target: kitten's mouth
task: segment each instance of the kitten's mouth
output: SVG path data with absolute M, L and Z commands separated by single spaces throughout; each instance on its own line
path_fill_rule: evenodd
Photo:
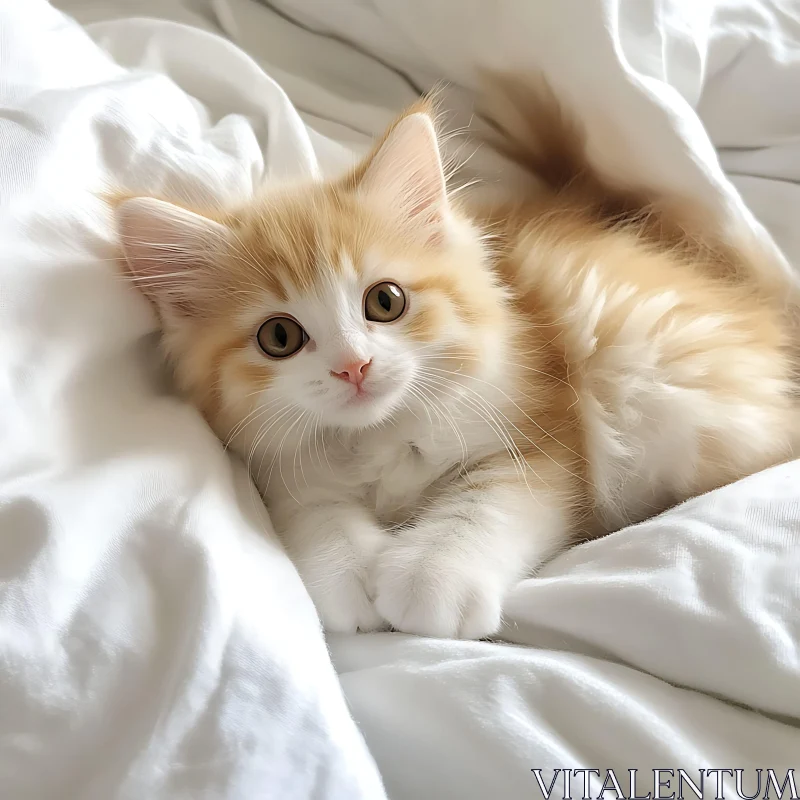
M 384 420 L 396 404 L 396 399 L 390 386 L 382 385 L 379 380 L 375 386 L 370 382 L 369 388 L 351 386 L 349 391 L 339 396 L 336 409 L 330 409 L 331 420 L 335 420 L 336 424 L 355 429 L 361 429 L 368 427 Z
M 358 386 L 355 392 L 350 396 L 346 402 L 347 405 L 360 405 L 374 398 L 374 394 L 360 386 Z

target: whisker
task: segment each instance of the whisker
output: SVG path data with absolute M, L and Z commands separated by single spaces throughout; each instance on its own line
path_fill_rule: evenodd
M 303 507 L 304 504 L 299 501 L 289 487 L 283 474 L 283 461 L 281 457 L 283 446 L 287 438 L 296 425 L 303 419 L 307 412 L 300 411 L 297 417 L 289 426 L 283 436 L 277 448 L 270 467 L 270 471 L 267 478 L 267 486 L 271 481 L 272 474 L 276 461 L 278 464 L 279 470 L 279 474 L 282 483 L 287 492 L 299 507 Z
M 251 449 L 252 455 L 258 449 L 269 431 L 277 425 L 286 420 L 286 418 L 291 416 L 291 413 L 295 410 L 293 406 L 287 404 L 278 416 L 273 417 L 272 422 L 265 423 L 266 429 L 261 432 L 263 428 L 259 430 L 259 437 L 254 442 Z M 267 448 L 265 446 L 259 465 L 259 470 L 255 478 L 259 483 Z M 250 461 L 248 465 L 252 475 L 252 465 Z M 275 438 L 274 433 L 270 442 Z
M 309 413 L 295 449 L 295 454 L 293 460 L 293 470 L 295 465 L 295 461 L 298 457 L 298 451 L 299 453 L 299 463 L 298 461 L 300 475 L 305 484 L 306 488 L 310 488 L 304 472 L 302 461 L 302 448 L 301 446 L 303 442 L 307 428 L 312 419 L 311 413 Z M 309 445 L 309 454 L 310 452 L 310 443 Z
M 429 393 L 419 382 L 414 389 L 423 393 L 427 396 L 433 410 L 438 415 L 437 405 L 441 407 L 444 420 L 451 428 L 458 439 L 461 450 L 461 458 L 459 466 L 459 474 L 463 474 L 468 458 L 468 447 L 465 439 L 453 416 L 444 405 L 439 403 L 434 395 Z
M 542 455 L 577 480 L 586 483 L 586 479 L 575 473 L 548 453 L 538 444 L 529 437 L 495 405 L 490 403 L 497 413 L 526 441 L 530 444 Z M 497 389 L 502 394 L 530 421 L 546 436 L 556 442 L 559 446 L 572 453 L 582 460 L 586 460 L 585 458 L 558 440 L 554 435 L 547 431 L 527 414 L 503 392 L 487 382 L 481 381 Z M 440 375 L 430 376 L 437 377 L 447 381 L 456 386 L 472 393 L 489 404 L 489 401 L 472 388 Z M 447 374 L 454 374 L 460 377 L 473 377 L 436 369 L 436 373 L 443 372 Z M 422 368 L 421 372 L 428 371 Z
M 480 378 L 463 373 L 457 373 L 450 370 L 444 370 L 433 367 L 428 367 L 436 372 L 448 375 L 453 375 L 460 378 L 467 378 L 481 383 L 496 391 L 511 403 L 519 412 L 524 417 L 547 437 L 582 461 L 586 461 L 585 457 L 560 441 L 529 415 L 504 391 L 490 382 Z M 509 421 L 509 423 L 528 441 L 535 446 L 538 447 L 534 442 Z M 548 455 L 548 457 L 556 463 L 555 459 Z M 574 477 L 579 478 L 576 474 Z
M 538 479 L 542 480 L 540 476 L 528 465 L 515 442 L 505 427 L 492 412 L 489 404 L 485 402 L 480 398 L 483 408 L 470 398 L 455 394 L 448 394 L 449 397 L 457 402 L 465 403 L 482 418 L 498 437 L 515 464 L 515 468 L 520 476 L 527 484 L 527 480 L 524 473 L 526 468 L 531 470 Z M 440 379 L 436 376 L 429 376 L 424 379 L 434 387 L 446 392 L 449 387 Z

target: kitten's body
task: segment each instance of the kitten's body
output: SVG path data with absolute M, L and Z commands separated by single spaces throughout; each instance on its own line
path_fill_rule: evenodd
M 135 273 L 150 281 L 165 324 L 165 342 L 180 381 L 220 435 L 246 456 L 276 525 L 329 629 L 371 630 L 388 623 L 401 630 L 432 635 L 478 637 L 497 631 L 504 594 L 516 580 L 569 543 L 657 513 L 670 505 L 789 457 L 797 422 L 785 303 L 768 272 L 728 245 L 700 243 L 666 213 L 642 215 L 633 197 L 606 187 L 584 164 L 575 133 L 550 109 L 563 134 L 536 165 L 558 193 L 542 200 L 502 209 L 456 209 L 444 194 L 440 164 L 425 112 L 407 115 L 353 174 L 335 183 L 274 190 L 234 213 L 217 215 L 217 225 L 149 201 L 131 200 L 120 208 L 128 259 Z M 252 340 L 262 320 L 276 314 L 298 321 L 309 342 L 286 362 L 267 362 Z M 402 287 L 408 307 L 392 326 L 363 321 L 365 290 L 387 279 Z M 185 259 L 195 271 L 194 282 L 157 268 L 167 241 L 171 268 Z M 357 390 L 337 372 L 356 357 L 368 372 Z M 522 156 L 534 158 L 543 139 L 534 132 Z

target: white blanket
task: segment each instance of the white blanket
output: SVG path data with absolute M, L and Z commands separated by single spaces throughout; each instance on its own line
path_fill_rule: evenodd
M 428 640 L 392 634 L 330 638 L 337 679 L 308 597 L 269 529 L 242 467 L 229 459 L 196 413 L 172 395 L 156 347 L 154 318 L 145 301 L 119 279 L 110 216 L 95 194 L 111 182 L 137 189 L 242 196 L 275 175 L 319 173 L 345 162 L 421 87 L 445 76 L 457 83 L 450 100 L 465 115 L 478 66 L 541 66 L 588 123 L 594 156 L 622 178 L 692 193 L 769 241 L 747 207 L 767 226 L 791 262 L 800 264 L 800 26 L 796 3 L 676 0 L 510 0 L 502 4 L 471 0 L 281 1 L 281 13 L 300 18 L 303 28 L 254 0 L 61 2 L 87 25 L 91 38 L 39 0 L 0 0 L 0 765 L 0 796 L 15 800 L 382 798 L 400 798 L 539 798 L 535 767 L 548 785 L 557 768 L 627 769 L 778 768 L 800 766 L 800 462 L 780 467 L 684 505 L 661 518 L 567 552 L 517 589 L 509 601 L 504 644 Z M 491 178 L 489 153 L 469 164 Z M 653 790 L 652 773 L 640 776 L 640 795 Z

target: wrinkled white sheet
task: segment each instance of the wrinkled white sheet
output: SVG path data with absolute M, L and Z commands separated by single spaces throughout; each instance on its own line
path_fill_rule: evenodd
M 0 2 L 0 725 L 0 785 L 8 798 L 381 798 L 377 774 L 345 708 L 310 605 L 290 565 L 269 538 L 241 467 L 231 465 L 198 416 L 168 393 L 154 346 L 154 321 L 145 303 L 115 277 L 113 235 L 107 215 L 92 194 L 109 178 L 148 191 L 167 184 L 185 191 L 241 196 L 273 174 L 310 174 L 342 163 L 423 87 L 444 76 L 456 83 L 448 99 L 466 116 L 478 66 L 544 68 L 554 85 L 582 111 L 596 158 L 620 177 L 691 193 L 762 235 L 748 208 L 765 224 L 792 263 L 800 264 L 800 23 L 795 2 L 600 0 L 393 2 L 281 0 L 273 5 L 319 33 L 299 27 L 255 0 L 61 0 L 120 65 L 166 74 L 173 80 L 118 68 L 40 2 Z M 392 798 L 537 798 L 532 768 L 606 769 L 800 767 L 800 464 L 795 461 L 694 501 L 656 520 L 567 552 L 518 588 L 508 603 L 507 644 L 437 641 L 391 634 L 332 638 L 329 642 L 344 692 Z M 483 151 L 468 166 L 480 172 L 492 162 Z M 264 70 L 287 91 L 308 129 Z

